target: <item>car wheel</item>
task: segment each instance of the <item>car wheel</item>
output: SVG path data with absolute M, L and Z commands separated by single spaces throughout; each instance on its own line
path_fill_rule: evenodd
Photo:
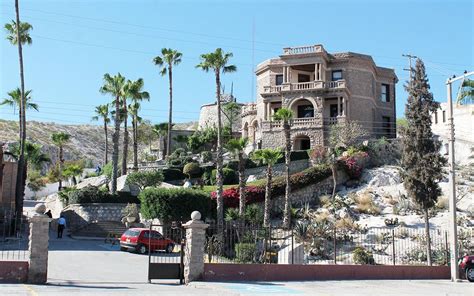
M 126 251 L 129 250 L 125 247 L 120 247 L 120 251 Z
M 147 253 L 147 249 L 145 245 L 142 244 L 138 246 L 137 245 L 137 249 L 138 253 L 142 254 L 146 254 Z
M 172 253 L 174 248 L 174 245 L 172 244 L 168 244 L 166 248 L 166 253 Z
M 466 279 L 471 282 L 474 282 L 474 268 L 467 268 L 466 271 L 465 276 L 466 274 Z

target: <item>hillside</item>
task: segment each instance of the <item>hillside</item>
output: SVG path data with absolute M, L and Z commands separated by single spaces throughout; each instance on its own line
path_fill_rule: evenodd
M 90 159 L 95 165 L 101 163 L 104 155 L 104 149 L 105 137 L 102 126 L 85 124 L 79 125 L 66 125 L 49 122 L 27 121 L 27 140 L 44 146 L 43 151 L 49 154 L 54 164 L 56 157 L 56 149 L 51 140 L 51 134 L 55 132 L 65 132 L 71 135 L 71 140 L 67 145 L 65 152 L 65 159 Z M 12 121 L 0 120 L 0 142 L 7 143 L 14 143 L 18 138 L 18 122 Z M 190 129 L 195 125 L 194 121 L 189 123 L 177 123 L 175 126 L 176 129 Z M 109 127 L 109 149 L 112 148 L 112 127 Z

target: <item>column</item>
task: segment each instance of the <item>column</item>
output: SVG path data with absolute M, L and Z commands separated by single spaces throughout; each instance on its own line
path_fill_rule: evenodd
M 287 78 L 287 68 L 285 65 L 283 68 L 283 83 L 286 83 L 288 79 Z
M 272 120 L 271 103 L 272 102 L 268 102 L 267 105 L 267 120 Z
M 28 282 L 32 284 L 45 284 L 47 281 L 48 257 L 49 231 L 49 226 L 50 218 L 44 214 L 46 208 L 44 204 L 39 204 L 35 206 L 35 215 L 30 220 L 29 250 L 29 259 Z M 65 262 L 66 266 L 67 262 Z
M 186 230 L 186 242 L 184 262 L 184 276 L 186 284 L 196 280 L 202 279 L 204 272 L 204 251 L 206 239 L 206 235 L 205 231 L 209 226 L 209 225 L 201 221 L 201 215 L 198 211 L 194 211 L 191 215 L 191 220 L 184 224 L 183 226 Z
M 317 81 L 319 80 L 318 65 L 316 62 L 314 66 L 315 66 L 314 74 L 315 76 L 314 80 Z
M 322 65 L 320 62 L 318 65 L 318 80 L 322 81 L 323 80 L 322 77 Z
M 342 111 L 342 115 L 345 116 L 346 114 L 346 101 L 345 97 L 342 97 L 342 104 L 343 106 Z
M 338 97 L 337 100 L 337 116 L 340 116 L 341 114 L 340 106 L 341 102 L 341 97 Z
M 268 111 L 267 113 L 268 109 L 267 107 L 268 103 L 269 102 L 265 102 L 264 105 L 264 118 L 267 119 L 268 117 Z

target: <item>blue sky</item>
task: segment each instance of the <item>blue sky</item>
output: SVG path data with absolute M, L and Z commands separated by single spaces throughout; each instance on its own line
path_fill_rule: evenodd
M 190 1 L 94 0 L 33 1 L 21 0 L 20 6 L 22 21 L 27 21 L 35 27 L 32 33 L 33 45 L 24 47 L 26 89 L 33 89 L 33 98 L 40 106 L 40 112 L 29 111 L 27 119 L 72 124 L 90 122 L 94 106 L 113 100 L 99 93 L 103 74 L 120 72 L 131 80 L 142 77 L 151 96 L 151 101 L 143 105 L 142 115 L 155 123 L 167 121 L 168 80 L 158 75 L 158 68 L 151 62 L 164 46 L 174 48 L 183 53 L 183 62 L 174 71 L 174 120 L 179 123 L 198 119 L 200 105 L 214 101 L 215 89 L 213 75 L 194 68 L 201 54 L 212 51 L 218 47 L 234 53 L 232 61 L 239 68 L 237 73 L 225 75 L 223 81 L 227 90 L 234 84 L 234 93 L 240 102 L 251 102 L 254 98 L 252 65 L 281 54 L 283 47 L 316 44 L 323 44 L 329 52 L 353 51 L 372 55 L 378 65 L 395 69 L 400 81 L 397 86 L 397 116 L 403 116 L 406 95 L 403 85 L 409 74 L 402 69 L 407 67 L 407 59 L 402 57 L 402 53 L 411 53 L 424 59 L 434 95 L 438 101 L 445 101 L 445 81 L 448 76 L 467 70 L 474 70 L 473 31 L 473 1 L 461 1 L 344 1 Z M 7 42 L 3 29 L 0 44 L 1 57 L 0 98 L 6 97 L 6 92 L 19 85 L 17 50 Z M 4 24 L 14 18 L 14 0 L 1 0 L 0 5 L 0 22 Z M 0 107 L 0 119 L 18 119 L 9 107 Z M 252 22 L 255 28 L 255 50 L 252 52 Z

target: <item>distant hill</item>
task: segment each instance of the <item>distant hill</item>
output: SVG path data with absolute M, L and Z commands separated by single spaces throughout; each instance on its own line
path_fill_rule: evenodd
M 57 150 L 51 140 L 51 134 L 55 132 L 65 132 L 71 135 L 71 139 L 65 150 L 65 159 L 84 159 L 91 160 L 96 165 L 103 161 L 105 137 L 102 126 L 98 125 L 83 124 L 79 125 L 66 125 L 49 122 L 27 121 L 27 140 L 38 144 L 43 145 L 43 151 L 49 154 L 53 163 L 57 160 Z M 18 139 L 18 122 L 14 121 L 0 120 L 0 142 L 5 143 L 15 143 Z M 178 123 L 173 127 L 176 129 L 191 129 L 198 123 L 194 122 L 187 123 Z M 109 148 L 111 152 L 112 145 L 111 141 L 112 137 L 113 127 L 109 126 Z

